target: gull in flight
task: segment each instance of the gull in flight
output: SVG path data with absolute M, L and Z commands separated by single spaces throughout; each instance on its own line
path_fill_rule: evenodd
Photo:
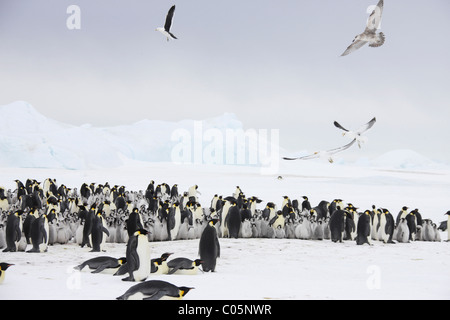
M 334 161 L 332 157 L 335 154 L 343 151 L 351 147 L 356 141 L 356 138 L 349 143 L 343 146 L 336 148 L 324 151 L 318 151 L 313 153 L 313 154 L 301 157 L 296 157 L 292 158 L 288 157 L 283 157 L 284 160 L 306 160 L 318 158 L 325 159 L 329 161 L 331 163 L 335 162 Z
M 156 28 L 156 31 L 158 31 L 162 33 L 167 39 L 168 42 L 170 38 L 171 39 L 177 39 L 170 31 L 171 26 L 175 9 L 175 5 L 173 5 L 169 10 L 167 15 L 164 27 L 160 27 Z
M 380 27 L 384 3 L 383 0 L 380 0 L 370 15 L 364 32 L 360 34 L 355 37 L 352 43 L 345 51 L 341 56 L 345 56 L 355 51 L 363 46 L 368 42 L 370 47 L 378 47 L 384 44 L 385 38 L 383 32 L 376 33 Z
M 344 131 L 342 136 L 346 136 L 353 140 L 354 143 L 355 139 L 358 143 L 359 148 L 361 148 L 361 144 L 367 142 L 367 137 L 361 135 L 368 130 L 373 126 L 376 121 L 376 120 L 375 116 L 374 118 L 369 121 L 369 122 L 362 126 L 357 130 L 355 131 L 351 131 L 345 128 L 336 121 L 334 121 L 334 125 L 338 128 Z

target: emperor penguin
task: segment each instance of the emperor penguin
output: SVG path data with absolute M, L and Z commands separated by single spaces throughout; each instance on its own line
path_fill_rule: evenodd
M 366 210 L 364 213 L 359 216 L 358 220 L 356 241 L 357 245 L 362 245 L 366 243 L 370 245 L 371 245 L 370 241 L 371 235 L 371 218 L 370 211 Z
M 168 268 L 171 270 L 167 273 L 170 274 L 174 274 L 193 275 L 197 274 L 197 272 L 199 268 L 203 262 L 201 259 L 191 260 L 187 258 L 180 257 L 171 260 L 167 262 Z
M 381 214 L 381 210 L 379 209 L 375 209 L 375 206 L 372 206 L 373 210 L 371 211 L 373 212 L 372 219 L 372 223 L 371 236 L 372 240 L 379 240 L 378 235 L 379 225 Z
M 127 228 L 128 236 L 132 236 L 137 230 L 145 228 L 143 226 L 143 220 L 141 215 L 139 212 L 138 208 L 133 208 L 127 219 L 126 224 Z
M 127 267 L 129 275 L 128 277 L 121 279 L 124 281 L 143 281 L 150 275 L 151 269 L 150 248 L 150 244 L 147 235 L 147 231 L 143 229 L 136 231 L 134 235 L 129 238 L 127 245 L 126 251 L 126 255 Z
M 269 226 L 270 226 L 275 230 L 279 228 L 280 226 L 283 230 L 285 226 L 285 218 L 282 211 L 278 211 L 276 216 L 269 221 Z M 292 211 L 292 208 L 291 209 Z
M 37 209 L 35 208 L 31 208 L 31 209 L 28 213 L 23 223 L 23 232 L 25 236 L 28 245 L 29 243 L 30 245 L 31 228 L 32 222 L 38 218 L 39 218 L 39 213 Z
M 42 214 L 39 218 L 34 220 L 31 226 L 31 242 L 34 247 L 26 252 L 37 252 L 41 253 L 43 252 L 47 252 L 49 237 L 49 226 L 47 214 Z
M 106 239 L 110 234 L 105 221 L 105 220 L 99 210 L 96 215 L 93 217 L 92 222 L 91 234 L 92 248 L 91 252 L 99 252 L 103 251 L 103 248 L 106 242 Z M 102 234 L 105 232 L 106 236 Z
M 410 213 L 406 215 L 405 219 L 407 223 L 407 226 L 409 230 L 409 239 L 410 241 L 414 241 L 416 239 L 417 227 L 417 220 L 414 211 L 411 211 Z
M 6 224 L 5 232 L 6 242 L 6 247 L 2 252 L 16 252 L 19 241 L 20 242 L 22 235 L 22 221 L 21 216 L 23 213 L 22 209 L 17 211 L 9 213 L 7 217 Z
M 174 253 L 163 253 L 160 257 L 155 259 L 151 259 L 151 273 L 158 274 L 166 274 L 169 272 L 169 268 L 167 262 L 167 258 Z
M 219 220 L 214 218 L 208 222 L 208 224 L 203 231 L 199 243 L 199 254 L 200 258 L 203 262 L 203 271 L 208 272 L 208 271 L 215 272 L 216 262 L 217 258 L 220 257 L 220 246 L 219 241 L 216 230 L 214 226 Z
M 169 240 L 176 240 L 178 235 L 179 230 L 181 225 L 181 211 L 179 206 L 178 203 L 174 203 L 170 208 L 168 214 L 167 227 L 169 236 Z
M 5 273 L 8 268 L 14 265 L 15 264 L 12 264 L 3 262 L 1 263 L 0 264 L 0 283 L 1 285 L 4 281 L 5 277 Z
M 406 219 L 406 217 L 408 214 L 408 208 L 407 206 L 403 206 L 399 213 L 398 214 L 396 220 L 396 225 L 398 225 L 399 224 L 401 219 L 404 218 Z
M 394 226 L 394 220 L 392 214 L 386 209 L 382 209 L 381 212 L 379 220 L 378 239 L 379 240 L 384 242 L 385 243 L 394 243 L 392 239 L 393 238 Z
M 230 208 L 233 204 L 233 200 L 235 202 L 237 201 L 232 197 L 228 197 L 226 198 L 225 199 L 225 203 L 222 209 L 221 216 L 220 232 L 222 237 L 229 237 L 229 232 L 227 224 L 227 216 Z
M 117 300 L 178 300 L 183 298 L 192 288 L 183 286 L 179 287 L 172 284 L 168 282 L 160 280 L 150 280 L 135 285 L 130 288 L 122 295 L 118 297 L 117 296 Z
M 120 267 L 126 263 L 126 257 L 117 258 L 106 256 L 101 256 L 97 257 L 85 261 L 79 265 L 74 267 L 75 270 L 82 271 L 86 266 L 91 270 L 91 273 L 102 273 L 111 274 L 116 272 Z
M 8 198 L 4 195 L 0 195 L 0 212 L 3 211 L 9 211 L 10 207 L 10 205 L 8 201 Z
M 266 220 L 271 221 L 276 215 L 276 207 L 274 203 L 272 202 L 268 202 L 266 205 L 265 209 L 263 210 L 262 215 L 263 219 Z
M 193 185 L 195 186 L 191 186 L 188 190 L 188 194 L 189 198 L 195 201 L 196 202 L 198 202 L 197 198 L 197 194 L 201 194 L 198 190 L 198 185 Z
M 401 243 L 408 243 L 410 238 L 410 233 L 406 219 L 407 218 L 400 218 L 400 220 L 398 224 L 397 225 L 397 235 L 396 240 Z
M 229 208 L 228 213 L 226 217 L 225 224 L 227 227 L 229 233 L 229 237 L 232 238 L 239 238 L 239 233 L 241 226 L 241 216 L 240 211 L 236 203 L 236 201 L 232 201 L 231 203 L 231 207 Z
M 331 215 L 329 223 L 329 226 L 331 234 L 331 240 L 334 242 L 343 242 L 343 239 L 345 230 L 347 214 L 344 210 L 336 209 Z

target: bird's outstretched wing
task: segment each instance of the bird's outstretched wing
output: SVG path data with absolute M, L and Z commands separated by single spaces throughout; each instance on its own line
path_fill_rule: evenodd
M 341 56 L 345 56 L 357 50 L 363 46 L 367 43 L 367 41 L 357 40 L 356 40 L 349 46 L 348 47 Z
M 331 154 L 335 154 L 339 152 L 343 151 L 351 147 L 356 141 L 356 139 L 353 139 L 351 142 L 343 146 L 329 150 L 326 151 L 327 153 L 331 155 Z
M 372 119 L 367 123 L 359 128 L 356 132 L 357 134 L 361 134 L 368 130 L 373 126 L 376 121 L 376 117 L 375 117 Z
M 336 121 L 334 121 L 334 125 L 338 128 L 343 130 L 347 132 L 350 131 L 346 129 L 342 126 Z
M 170 30 L 172 22 L 175 9 L 175 5 L 173 5 L 169 10 L 167 15 L 164 27 L 165 30 L 168 31 Z
M 311 159 L 318 158 L 323 154 L 330 155 L 332 155 L 345 150 L 351 147 L 356 141 L 354 138 L 351 142 L 343 146 L 325 151 L 326 152 L 316 152 L 310 155 L 299 157 L 283 157 L 284 160 L 307 160 Z
M 381 21 L 384 3 L 384 1 L 380 0 L 370 15 L 367 21 L 367 24 L 366 31 L 376 32 L 375 31 L 380 28 Z

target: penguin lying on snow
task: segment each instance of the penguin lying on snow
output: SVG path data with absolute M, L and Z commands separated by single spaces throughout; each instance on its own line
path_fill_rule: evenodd
M 127 290 L 124 294 L 116 298 L 118 300 L 171 300 L 182 299 L 190 290 L 195 288 L 187 287 L 183 286 L 179 287 L 168 282 L 159 280 L 150 280 L 138 284 L 133 286 Z
M 98 257 L 90 259 L 77 266 L 74 267 L 75 270 L 82 271 L 87 265 L 90 270 L 93 270 L 92 273 L 99 273 L 104 271 L 108 273 L 112 273 L 118 270 L 120 266 L 126 263 L 126 258 L 122 257 L 118 259 L 111 257 L 106 256 L 102 257 Z
M 163 253 L 160 258 L 151 259 L 151 273 L 160 274 L 166 274 L 169 272 L 169 268 L 167 264 L 167 260 L 172 253 Z
M 173 273 L 182 274 L 187 274 L 191 275 L 196 274 L 199 268 L 199 267 L 203 262 L 201 259 L 191 260 L 187 258 L 180 257 L 171 260 L 167 263 L 168 267 L 171 270 L 167 273 L 170 274 L 175 274 Z

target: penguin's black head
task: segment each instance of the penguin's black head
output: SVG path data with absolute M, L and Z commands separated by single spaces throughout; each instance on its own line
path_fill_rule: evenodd
M 135 233 L 135 235 L 147 235 L 148 233 L 148 231 L 144 229 L 138 229 Z
M 208 222 L 212 225 L 214 225 L 220 220 L 217 218 L 213 218 Z
M 2 262 L 1 264 L 0 262 L 0 270 L 3 271 L 7 270 L 9 267 L 14 265 L 15 264 L 6 263 Z
M 445 215 L 450 215 L 450 211 L 449 211 L 444 214 Z
M 122 265 L 126 263 L 126 257 L 122 257 L 118 259 L 119 264 Z
M 195 289 L 192 287 L 188 287 L 182 286 L 177 288 L 180 290 L 180 297 L 184 297 L 191 289 Z
M 173 253 L 169 253 L 165 252 L 167 253 L 163 253 L 160 258 L 161 258 L 162 261 L 164 261 L 168 259 L 170 255 L 174 254 Z
M 402 209 L 404 211 L 405 211 L 409 208 L 407 206 L 403 206 Z
M 204 262 L 200 259 L 197 259 L 195 261 L 194 259 L 194 264 L 195 266 L 199 266 Z

